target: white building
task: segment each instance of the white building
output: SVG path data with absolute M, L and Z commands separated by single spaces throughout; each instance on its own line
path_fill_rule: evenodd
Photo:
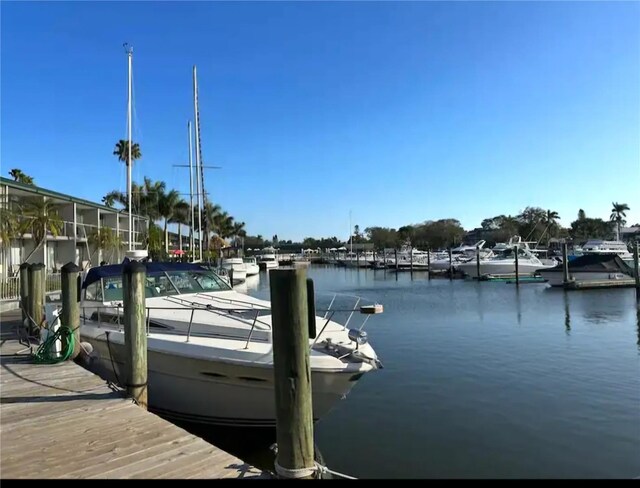
M 17 182 L 0 176 L 0 200 L 2 204 L 0 211 L 7 209 L 10 202 L 23 202 L 35 199 L 48 199 L 54 204 L 63 223 L 59 236 L 54 236 L 49 232 L 43 245 L 28 259 L 29 263 L 44 263 L 48 273 L 55 273 L 66 263 L 73 262 L 84 269 L 97 265 L 104 260 L 113 263 L 121 262 L 129 242 L 128 212 L 123 211 L 40 187 Z M 11 240 L 9 247 L 4 242 L 0 251 L 0 278 L 5 279 L 16 274 L 20 265 L 33 250 L 36 244 L 31 234 L 27 233 Z M 95 234 L 96 230 L 105 227 L 110 229 L 120 238 L 120 246 L 109 250 L 97 249 L 91 245 L 89 235 Z M 133 216 L 133 241 L 135 249 L 143 249 L 145 245 L 142 241 L 148 229 L 148 218 L 139 216 Z

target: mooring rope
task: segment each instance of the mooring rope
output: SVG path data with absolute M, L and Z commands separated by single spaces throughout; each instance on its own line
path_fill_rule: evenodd
M 306 478 L 314 475 L 314 473 L 327 473 L 346 479 L 356 480 L 357 478 L 332 470 L 325 466 L 316 462 L 315 462 L 313 467 L 307 468 L 302 468 L 294 469 L 282 467 L 276 460 L 274 463 L 276 474 L 284 478 L 291 479 L 295 479 Z

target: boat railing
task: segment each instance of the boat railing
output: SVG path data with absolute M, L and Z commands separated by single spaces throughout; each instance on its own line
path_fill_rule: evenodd
M 175 297 L 165 297 L 178 306 L 145 306 L 145 321 L 147 337 L 150 333 L 152 316 L 152 311 L 191 311 L 185 341 L 190 343 L 195 312 L 202 311 L 222 315 L 226 318 L 236 320 L 245 325 L 251 324 L 244 348 L 247 349 L 253 338 L 255 329 L 258 324 L 262 325 L 271 332 L 272 324 L 259 320 L 261 313 L 265 316 L 271 313 L 270 307 L 263 306 L 252 308 L 243 307 L 239 308 L 218 307 L 212 304 L 204 304 Z M 357 329 L 361 332 L 371 316 L 382 312 L 382 306 L 378 304 L 361 306 L 362 297 L 335 293 L 327 309 L 316 309 L 317 313 L 322 314 L 323 325 L 316 337 L 311 347 L 316 344 L 337 313 L 347 313 L 347 319 L 342 326 L 345 331 L 357 311 L 365 316 Z M 88 320 L 96 323 L 99 329 L 103 323 L 103 318 L 110 324 L 117 325 L 118 331 L 122 332 L 124 324 L 124 313 L 123 302 L 118 301 L 108 305 L 82 306 L 82 321 L 85 325 Z M 355 305 L 351 307 L 332 308 L 339 296 L 355 298 Z M 245 305 L 248 302 L 236 301 Z M 90 314 L 86 314 L 88 309 Z

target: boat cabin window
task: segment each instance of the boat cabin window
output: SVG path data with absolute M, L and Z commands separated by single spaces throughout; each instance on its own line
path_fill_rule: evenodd
M 147 274 L 145 286 L 145 294 L 147 298 L 185 294 L 231 290 L 230 286 L 216 274 L 204 271 L 160 271 Z M 102 280 L 91 284 L 85 289 L 85 300 L 100 301 L 123 301 L 122 276 L 111 276 L 102 278 Z M 102 292 L 104 285 L 104 297 Z
M 99 281 L 91 284 L 85 290 L 85 300 L 96 301 L 103 301 L 102 290 L 101 284 Z

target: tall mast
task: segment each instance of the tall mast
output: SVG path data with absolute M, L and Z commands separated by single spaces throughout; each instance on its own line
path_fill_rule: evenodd
M 188 129 L 189 165 L 190 191 L 190 251 L 192 254 L 192 259 L 195 259 L 193 226 L 194 228 L 194 217 L 193 194 L 193 183 L 192 160 L 192 135 L 191 120 L 188 123 Z
M 350 254 L 354 253 L 353 252 L 353 244 L 352 240 L 353 236 L 353 231 L 351 223 L 351 211 L 350 209 L 349 216 L 349 223 L 350 241 Z
M 201 262 L 203 258 L 202 249 L 203 240 L 202 235 L 202 199 L 203 187 L 200 176 L 201 170 L 200 150 L 199 129 L 198 104 L 197 74 L 195 64 L 193 70 L 193 84 L 194 106 L 195 130 L 195 137 L 196 169 L 197 194 L 198 200 L 198 213 L 199 245 L 199 259 Z
M 128 146 L 127 169 L 127 184 L 128 206 L 128 217 L 129 239 L 129 244 L 128 249 L 133 250 L 133 237 L 132 214 L 132 132 L 132 58 L 133 48 L 125 44 L 125 48 L 128 55 L 128 127 Z

